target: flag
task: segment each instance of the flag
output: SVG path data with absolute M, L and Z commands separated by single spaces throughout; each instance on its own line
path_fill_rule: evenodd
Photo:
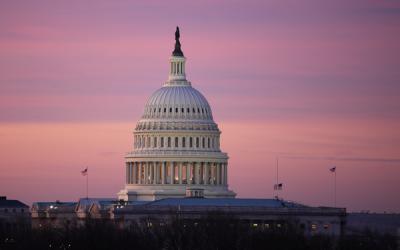
M 274 190 L 282 190 L 283 184 L 281 183 L 277 184 L 274 185 Z
M 85 168 L 82 172 L 81 170 L 81 174 L 84 176 L 86 176 L 88 173 L 88 168 Z
M 330 169 L 330 170 L 333 174 L 336 170 L 336 166 L 335 166 L 331 168 Z

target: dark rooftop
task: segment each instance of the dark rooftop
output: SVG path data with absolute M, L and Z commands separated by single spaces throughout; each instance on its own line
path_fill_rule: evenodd
M 29 208 L 29 206 L 17 200 L 7 200 L 5 196 L 2 196 L 0 200 L 0 207 L 3 208 Z

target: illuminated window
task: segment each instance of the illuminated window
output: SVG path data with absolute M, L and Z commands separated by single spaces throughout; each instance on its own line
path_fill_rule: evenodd
M 311 229 L 312 231 L 316 231 L 317 229 L 317 225 L 316 224 L 312 224 L 311 227 Z

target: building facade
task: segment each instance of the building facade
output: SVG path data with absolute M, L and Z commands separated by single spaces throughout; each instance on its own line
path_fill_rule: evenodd
M 135 128 L 133 150 L 126 155 L 126 179 L 125 188 L 118 193 L 119 199 L 127 201 L 138 200 L 155 200 L 163 198 L 177 198 L 186 196 L 187 189 L 194 189 L 193 195 L 203 196 L 207 198 L 234 198 L 236 194 L 228 188 L 228 155 L 220 150 L 220 136 L 221 132 L 213 119 L 211 107 L 206 99 L 199 91 L 192 87 L 191 83 L 185 78 L 186 60 L 181 49 L 179 27 L 175 34 L 175 48 L 169 60 L 170 69 L 168 79 L 161 88 L 154 92 L 148 100 L 145 106 L 144 113 Z

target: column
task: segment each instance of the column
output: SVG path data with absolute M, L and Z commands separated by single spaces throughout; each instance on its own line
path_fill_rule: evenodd
M 152 184 L 157 184 L 157 175 L 156 162 L 153 162 L 152 168 L 153 172 L 152 179 Z
M 215 178 L 214 180 L 215 174 L 215 170 L 214 163 L 210 163 L 210 184 L 213 185 L 215 184 Z
M 126 184 L 130 183 L 129 182 L 129 165 L 130 164 L 126 163 Z
M 227 185 L 228 183 L 228 178 L 227 167 L 227 163 L 224 163 L 224 185 Z
M 133 170 L 132 166 L 132 162 L 129 162 L 129 184 L 132 184 L 132 168 Z
M 142 170 L 141 172 L 142 168 L 142 163 L 140 162 L 136 163 L 138 164 L 138 184 L 141 184 L 142 183 L 141 179 L 142 175 L 141 177 Z
M 179 165 L 179 169 L 178 172 L 179 170 L 178 174 L 179 184 L 182 184 L 182 162 L 180 162 Z
M 219 185 L 220 185 L 220 176 L 221 178 L 220 169 L 221 169 L 220 166 L 221 164 L 220 163 L 216 163 L 215 165 L 216 173 L 216 183 L 214 184 Z
M 174 184 L 174 162 L 170 162 L 170 184 Z
M 195 184 L 198 184 L 196 185 L 200 184 L 200 177 L 199 179 L 200 174 L 199 163 L 197 162 L 193 163 L 195 164 L 194 176 Z
M 143 184 L 148 184 L 149 168 L 148 169 L 149 164 L 150 163 L 146 162 L 144 164 L 144 179 Z
M 186 172 L 186 176 L 187 184 L 191 184 L 190 176 L 191 174 L 191 166 L 190 162 L 187 163 Z
M 165 184 L 165 176 L 166 170 L 165 172 L 166 168 L 165 170 L 166 166 L 166 162 L 164 161 L 163 160 L 161 167 L 161 184 Z
M 133 165 L 133 184 L 137 184 L 137 162 L 134 162 Z
M 204 169 L 204 184 L 208 185 L 209 183 L 209 169 L 208 162 L 204 162 L 206 163 L 203 163 Z

